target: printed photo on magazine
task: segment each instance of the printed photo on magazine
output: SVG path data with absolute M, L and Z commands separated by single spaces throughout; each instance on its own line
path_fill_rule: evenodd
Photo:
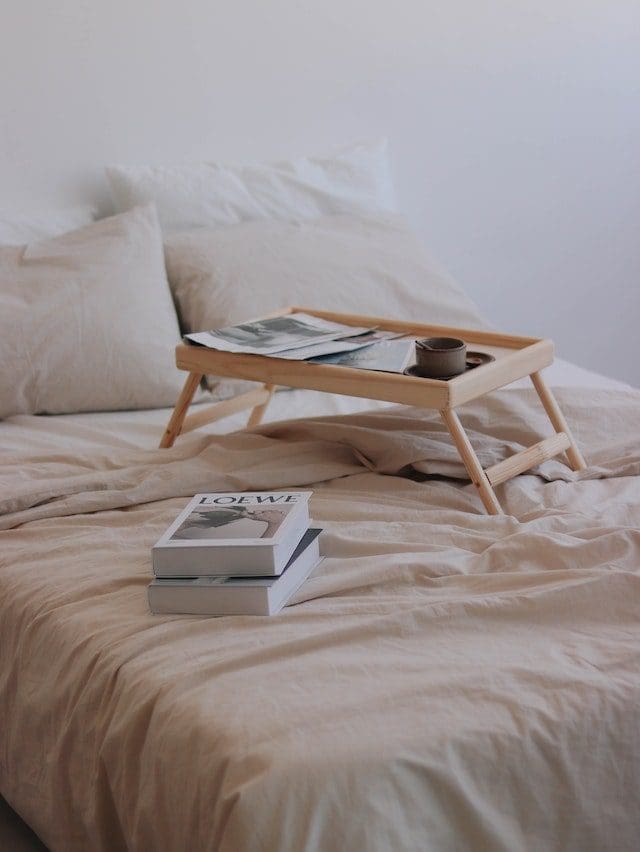
M 383 340 L 356 350 L 323 356 L 312 359 L 312 363 L 330 364 L 359 369 L 396 373 L 402 373 L 413 362 L 415 345 L 413 339 L 397 339 Z
M 185 340 L 223 351 L 268 355 L 344 338 L 349 338 L 370 332 L 370 328 L 355 327 L 326 321 L 303 313 L 294 313 L 212 330 L 185 335 Z
M 375 343 L 386 340 L 390 340 L 402 336 L 399 333 L 379 330 L 374 330 L 348 338 L 344 338 L 311 345 L 303 348 L 288 350 L 274 354 L 275 357 L 291 360 L 320 360 L 320 356 L 338 356 L 371 346 Z

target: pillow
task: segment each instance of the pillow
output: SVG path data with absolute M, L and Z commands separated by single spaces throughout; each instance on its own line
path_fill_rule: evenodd
M 465 327 L 487 326 L 476 306 L 452 279 L 435 264 L 402 217 L 388 214 L 381 217 L 330 216 L 298 225 L 271 221 L 258 221 L 225 228 L 197 230 L 165 238 L 165 256 L 168 274 L 184 332 L 200 331 L 235 323 L 291 305 Z M 227 395 L 227 385 L 217 387 L 218 395 Z
M 0 246 L 9 245 L 22 245 L 29 242 L 56 236 L 81 227 L 92 222 L 95 217 L 95 210 L 90 205 L 61 208 L 56 210 L 41 210 L 36 212 L 19 214 L 6 212 L 0 212 Z
M 328 214 L 363 214 L 396 209 L 386 139 L 375 143 L 356 145 L 326 157 L 303 158 L 284 162 L 233 167 L 210 162 L 171 168 L 151 166 L 135 167 L 111 167 L 106 169 L 118 211 L 140 204 L 155 202 L 163 230 L 169 232 L 204 226 L 225 226 L 258 219 L 273 219 L 291 222 L 304 221 Z
M 59 237 L 21 247 L 0 247 L 0 418 L 21 413 L 59 413 L 155 407 L 174 404 L 185 376 L 175 369 L 174 348 L 179 338 L 179 330 L 164 268 L 161 236 L 155 210 L 149 206 L 103 220 Z

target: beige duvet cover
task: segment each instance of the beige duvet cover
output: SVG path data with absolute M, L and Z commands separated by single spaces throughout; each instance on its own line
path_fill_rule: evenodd
M 224 437 L 189 435 L 169 451 L 140 450 L 134 440 L 69 422 L 30 418 L 2 429 L 0 560 L 0 790 L 53 850 L 580 850 L 630 850 L 638 848 L 640 787 L 640 393 L 568 390 L 557 393 L 591 468 L 579 476 L 555 460 L 497 490 L 508 516 L 487 517 L 435 415 L 403 407 L 350 417 L 281 423 Z M 312 517 L 323 526 L 324 562 L 280 616 L 217 619 L 150 616 L 146 601 L 151 545 L 196 490 L 312 487 Z M 531 392 L 511 389 L 464 408 L 463 420 L 485 466 L 545 433 L 549 427 Z

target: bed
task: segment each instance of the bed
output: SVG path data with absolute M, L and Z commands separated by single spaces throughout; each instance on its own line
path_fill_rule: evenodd
M 156 450 L 172 401 L 108 411 L 108 406 L 146 392 L 161 400 L 175 392 L 167 371 L 132 376 L 108 350 L 109 383 L 84 359 L 75 381 L 57 382 L 52 366 L 0 390 L 0 595 L 0 792 L 51 850 L 283 850 L 634 850 L 640 833 L 640 443 L 640 391 L 558 360 L 546 374 L 590 466 L 575 474 L 558 458 L 497 488 L 505 516 L 485 515 L 436 413 L 296 390 L 276 393 L 263 426 L 245 431 L 243 414 L 183 436 L 171 450 Z M 323 562 L 279 616 L 212 618 L 150 615 L 147 604 L 151 546 L 192 495 L 203 490 L 302 488 L 312 490 L 311 515 L 322 528 Z M 522 382 L 463 407 L 461 417 L 484 467 L 522 448 L 550 430 L 532 390 Z M 193 267 L 215 241 L 216 287 L 229 276 L 227 301 L 198 293 L 198 315 L 230 305 L 238 272 L 238 248 L 253 237 L 251 228 L 182 236 L 165 241 L 167 269 L 184 327 L 203 275 Z M 403 265 L 403 281 L 415 274 L 397 243 L 407 238 L 396 228 L 333 221 L 277 234 L 308 251 L 328 238 L 331 265 L 345 228 L 353 228 L 341 274 L 353 275 L 355 243 L 366 245 L 367 270 L 375 257 L 384 296 L 409 305 L 387 263 Z M 67 252 L 84 248 L 86 236 L 30 247 L 29 271 L 64 268 L 65 287 L 74 272 Z M 152 253 L 156 272 L 138 274 L 150 289 L 159 274 L 155 213 L 132 214 L 147 243 L 144 252 L 129 251 L 123 277 Z M 275 226 L 269 224 L 246 257 L 280 281 L 279 259 L 269 261 Z M 438 282 L 430 311 L 447 307 L 446 323 L 468 308 L 461 292 Z M 32 414 L 22 408 L 59 405 L 67 385 L 74 385 L 68 413 Z M 123 221 L 88 226 L 102 251 Z M 350 298 L 327 284 L 323 299 Z M 159 312 L 154 327 L 173 334 Z M 210 393 L 230 393 L 211 377 Z M 276 292 L 278 304 L 291 302 L 290 294 Z M 112 291 L 102 317 L 118 302 Z M 136 325 L 124 327 L 123 347 Z M 96 277 L 107 262 L 90 265 Z
M 639 393 L 579 372 L 576 379 L 592 386 L 556 388 L 591 461 L 590 473 L 578 479 L 558 462 L 508 483 L 501 498 L 516 517 L 490 518 L 479 513 L 470 486 L 457 479 L 438 423 L 418 411 L 380 406 L 374 412 L 326 417 L 327 404 L 346 406 L 348 401 L 299 391 L 277 394 L 270 417 L 309 412 L 308 419 L 279 422 L 227 436 L 187 436 L 170 451 L 150 451 L 167 411 L 11 418 L 3 424 L 3 526 L 21 525 L 2 534 L 1 607 L 2 792 L 51 849 L 419 849 L 494 848 L 633 849 L 637 837 L 639 780 L 638 519 L 638 448 L 626 426 L 640 415 Z M 324 526 L 325 563 L 276 619 L 153 617 L 146 605 L 150 545 L 197 488 L 302 486 L 314 488 L 313 517 Z M 467 418 L 485 455 L 524 439 L 525 421 L 537 425 L 531 391 L 514 387 L 469 410 Z M 495 410 L 512 411 L 512 421 L 492 440 L 485 425 Z

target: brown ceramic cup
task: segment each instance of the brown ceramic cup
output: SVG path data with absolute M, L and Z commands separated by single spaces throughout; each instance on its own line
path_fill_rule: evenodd
M 432 378 L 449 377 L 463 373 L 466 367 L 466 345 L 462 339 L 444 337 L 416 339 L 416 362 L 417 370 L 421 375 Z

